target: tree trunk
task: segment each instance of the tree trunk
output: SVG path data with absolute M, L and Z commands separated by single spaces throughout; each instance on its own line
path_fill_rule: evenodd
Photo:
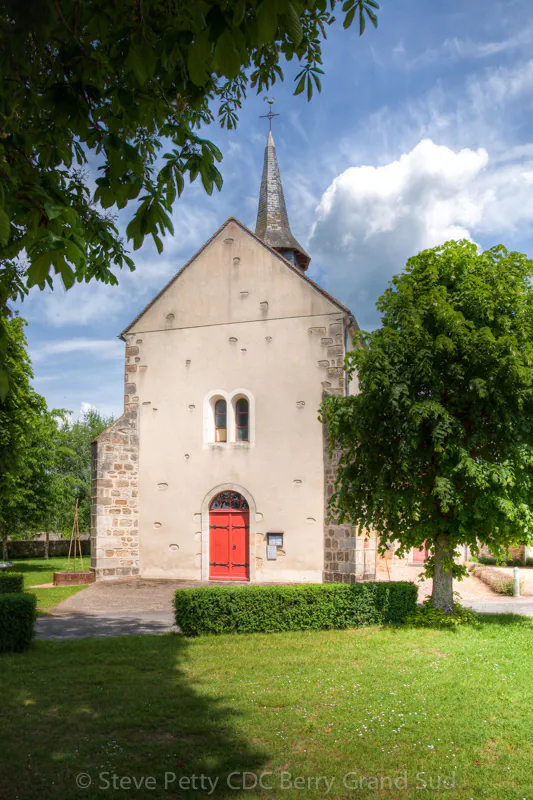
M 8 558 L 8 539 L 7 528 L 2 528 L 2 560 L 7 562 Z
M 436 537 L 435 543 L 432 605 L 434 608 L 441 609 L 445 614 L 449 614 L 453 613 L 453 575 L 451 562 L 454 554 L 453 548 L 450 548 L 449 542 L 449 538 L 447 534 L 441 534 Z
M 48 529 L 45 534 L 44 549 L 44 559 L 47 560 L 49 559 L 49 542 L 50 542 Z

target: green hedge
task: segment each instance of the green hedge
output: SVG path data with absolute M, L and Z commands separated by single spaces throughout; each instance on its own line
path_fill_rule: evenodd
M 12 572 L 6 571 L 8 572 L 0 571 L 0 594 L 13 593 L 19 593 L 23 591 L 23 577 L 22 573 Z
M 34 626 L 36 615 L 36 596 L 32 594 L 17 593 L 0 594 L 0 652 L 18 652 L 27 648 L 34 636 Z
M 323 584 L 284 586 L 253 585 L 237 587 L 216 586 L 176 590 L 174 601 L 176 623 L 186 636 L 229 633 L 274 632 L 297 630 L 316 630 L 353 628 L 373 624 L 403 622 L 407 616 L 415 610 L 417 601 L 417 588 L 412 582 L 378 582 L 359 584 Z

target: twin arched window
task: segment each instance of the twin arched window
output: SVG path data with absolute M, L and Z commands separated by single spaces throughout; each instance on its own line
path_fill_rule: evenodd
M 247 399 L 240 397 L 235 404 L 235 434 L 234 441 L 239 442 L 249 442 L 249 403 Z M 223 443 L 228 441 L 227 410 L 227 401 L 224 399 L 218 399 L 215 404 L 214 411 L 215 433 L 215 443 Z

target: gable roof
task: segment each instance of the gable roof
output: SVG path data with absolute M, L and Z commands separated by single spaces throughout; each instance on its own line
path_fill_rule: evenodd
M 267 244 L 242 223 L 234 217 L 229 217 L 219 228 L 167 283 L 163 287 L 120 334 L 118 338 L 123 338 L 130 330 L 167 290 L 199 256 L 219 235 L 230 223 L 234 223 L 274 256 L 287 266 L 290 270 L 311 286 L 346 314 L 351 315 L 351 311 L 306 275 L 303 271 L 288 260 L 276 250 Z

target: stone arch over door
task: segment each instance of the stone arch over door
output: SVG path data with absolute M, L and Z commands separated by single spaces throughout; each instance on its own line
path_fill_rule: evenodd
M 237 484 L 228 483 L 218 485 L 210 490 L 203 500 L 201 513 L 202 519 L 201 564 L 201 580 L 209 580 L 209 559 L 210 541 L 209 537 L 210 533 L 209 524 L 211 502 L 218 494 L 224 491 L 232 491 L 241 494 L 247 502 L 249 507 L 249 555 L 250 559 L 249 564 L 249 582 L 255 581 L 256 549 L 255 535 L 256 531 L 256 504 L 252 495 L 243 487 Z

